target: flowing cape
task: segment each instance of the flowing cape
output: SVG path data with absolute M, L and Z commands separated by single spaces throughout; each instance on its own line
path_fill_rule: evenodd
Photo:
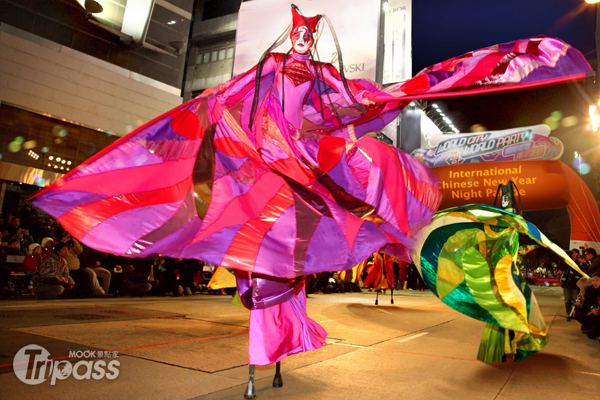
M 366 80 L 348 80 L 349 89 L 354 98 L 369 99 L 374 103 L 361 109 L 349 95 L 318 81 L 303 104 L 304 121 L 298 130 L 285 120 L 281 94 L 275 89 L 274 74 L 262 74 L 258 91 L 253 78 L 257 69 L 250 70 L 147 123 L 103 150 L 34 196 L 34 204 L 56 218 L 76 239 L 97 250 L 127 257 L 147 257 L 157 253 L 178 258 L 195 258 L 228 268 L 289 278 L 318 272 L 348 270 L 381 249 L 407 260 L 407 249 L 414 246 L 416 233 L 427 224 L 440 202 L 440 191 L 429 171 L 402 151 L 362 135 L 382 128 L 401 111 L 411 97 L 443 96 L 494 90 L 505 90 L 583 78 L 592 71 L 580 52 L 558 39 L 539 37 L 490 47 L 437 64 L 406 82 L 381 90 Z M 270 54 L 270 62 L 281 63 L 286 59 L 283 54 Z M 307 79 L 304 71 L 292 71 L 291 79 Z M 318 63 L 317 67 L 337 74 L 332 65 Z M 254 97 L 258 105 L 255 115 L 250 112 Z
M 548 331 L 535 297 L 516 266 L 519 247 L 518 234 L 526 234 L 542 246 L 549 248 L 574 269 L 584 274 L 567 254 L 538 230 L 535 226 L 518 215 L 489 206 L 481 205 L 469 205 L 444 210 L 436 213 L 431 224 L 421 232 L 420 245 L 412 251 L 413 258 L 426 284 L 440 300 L 455 310 L 486 323 L 486 327 L 477 359 L 489 362 L 503 360 L 506 353 L 515 354 L 515 360 L 520 360 L 542 349 L 548 341 Z
M 319 272 L 348 270 L 380 250 L 406 260 L 420 229 L 427 225 L 442 199 L 435 177 L 421 164 L 400 150 L 363 135 L 384 128 L 413 98 L 440 97 L 535 86 L 583 78 L 593 71 L 579 52 L 560 40 L 540 37 L 490 47 L 433 66 L 407 81 L 384 90 L 366 80 L 350 80 L 344 86 L 338 72 L 330 64 L 312 63 L 311 68 L 282 54 L 269 54 L 260 69 L 256 67 L 145 124 L 82 163 L 53 184 L 36 194 L 34 204 L 56 218 L 75 238 L 94 249 L 126 257 L 146 257 L 156 254 L 185 259 L 194 258 L 236 271 L 239 298 L 250 311 L 250 363 L 271 363 L 293 353 L 319 348 L 325 343 L 326 332 L 306 315 L 304 293 L 282 278 L 292 278 Z M 287 120 L 285 90 L 280 93 L 275 76 L 286 76 L 285 84 L 302 85 L 313 81 L 309 94 L 295 102 L 301 107 L 300 121 Z M 356 101 L 371 104 L 362 108 Z

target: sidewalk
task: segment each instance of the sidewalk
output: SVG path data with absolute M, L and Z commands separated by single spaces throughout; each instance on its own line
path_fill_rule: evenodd
M 600 343 L 588 339 L 581 333 L 577 321 L 566 322 L 561 289 L 551 287 L 534 287 L 536 294 L 550 331 L 550 341 L 543 351 L 519 363 L 487 364 L 475 360 L 484 324 L 453 311 L 428 292 L 399 291 L 394 293 L 395 304 L 391 306 L 389 294 L 379 296 L 379 306 L 374 306 L 375 294 L 366 292 L 309 296 L 307 313 L 328 331 L 330 345 L 317 351 L 289 357 L 282 364 L 284 387 L 272 388 L 273 366 L 257 367 L 255 379 L 257 399 L 345 399 L 351 397 L 366 399 L 382 399 L 400 397 L 407 399 L 534 399 L 597 398 L 600 385 Z M 242 399 L 247 380 L 247 326 L 248 312 L 232 304 L 228 296 L 197 295 L 180 298 L 158 297 L 38 301 L 30 299 L 0 301 L 0 398 L 5 399 L 166 399 Z M 20 381 L 13 371 L 13 360 L 19 349 L 34 343 L 46 349 L 52 358 L 68 357 L 70 350 L 116 352 L 117 358 L 104 358 L 105 363 L 118 360 L 118 376 L 114 379 L 77 379 L 72 375 L 51 385 L 49 378 L 39 385 L 29 385 Z M 81 360 L 95 362 L 99 359 L 73 359 L 69 361 L 74 365 Z M 79 375 L 86 375 L 86 365 L 79 368 Z

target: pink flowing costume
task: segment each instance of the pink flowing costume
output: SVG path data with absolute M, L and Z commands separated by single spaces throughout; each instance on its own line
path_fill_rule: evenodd
M 263 67 L 257 94 L 256 67 L 160 116 L 122 138 L 35 195 L 34 204 L 56 218 L 76 239 L 97 250 L 127 257 L 146 257 L 157 254 L 178 258 L 195 258 L 238 271 L 238 285 L 256 294 L 261 276 L 290 279 L 314 273 L 348 270 L 381 249 L 405 261 L 417 231 L 430 221 L 442 198 L 433 175 L 415 159 L 393 147 L 363 135 L 383 128 L 414 98 L 444 97 L 531 87 L 582 79 L 593 71 L 579 52 L 556 38 L 538 37 L 489 47 L 431 66 L 407 81 L 382 90 L 368 80 L 348 80 L 349 94 L 344 88 L 338 71 L 330 64 L 312 62 L 302 55 L 268 54 Z M 261 301 L 246 302 L 252 313 L 250 326 L 251 364 L 275 362 L 290 354 L 322 347 L 326 333 L 306 315 L 303 291 L 290 291 L 292 282 L 274 291 L 268 291 Z M 374 103 L 364 108 L 355 103 L 365 99 Z M 254 115 L 250 115 L 255 93 L 258 106 Z M 278 340 L 262 340 L 270 334 Z M 281 301 L 264 301 L 270 297 Z

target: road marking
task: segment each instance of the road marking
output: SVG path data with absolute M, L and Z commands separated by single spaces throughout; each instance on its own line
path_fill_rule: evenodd
M 337 345 L 349 347 L 365 349 L 380 350 L 372 347 L 355 345 L 346 344 L 335 342 L 329 342 L 326 344 L 331 345 Z
M 417 334 L 397 341 L 397 343 L 403 343 L 408 341 L 411 340 L 421 337 L 428 334 L 428 332 L 424 332 Z

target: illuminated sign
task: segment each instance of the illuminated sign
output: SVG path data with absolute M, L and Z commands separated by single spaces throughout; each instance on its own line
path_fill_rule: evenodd
M 426 165 L 432 167 L 478 162 L 501 161 L 550 160 L 559 160 L 563 152 L 563 145 L 557 138 L 548 137 L 550 130 L 545 124 L 537 126 L 477 134 L 443 135 L 436 147 L 427 150 L 418 149 L 413 152 L 413 156 Z

